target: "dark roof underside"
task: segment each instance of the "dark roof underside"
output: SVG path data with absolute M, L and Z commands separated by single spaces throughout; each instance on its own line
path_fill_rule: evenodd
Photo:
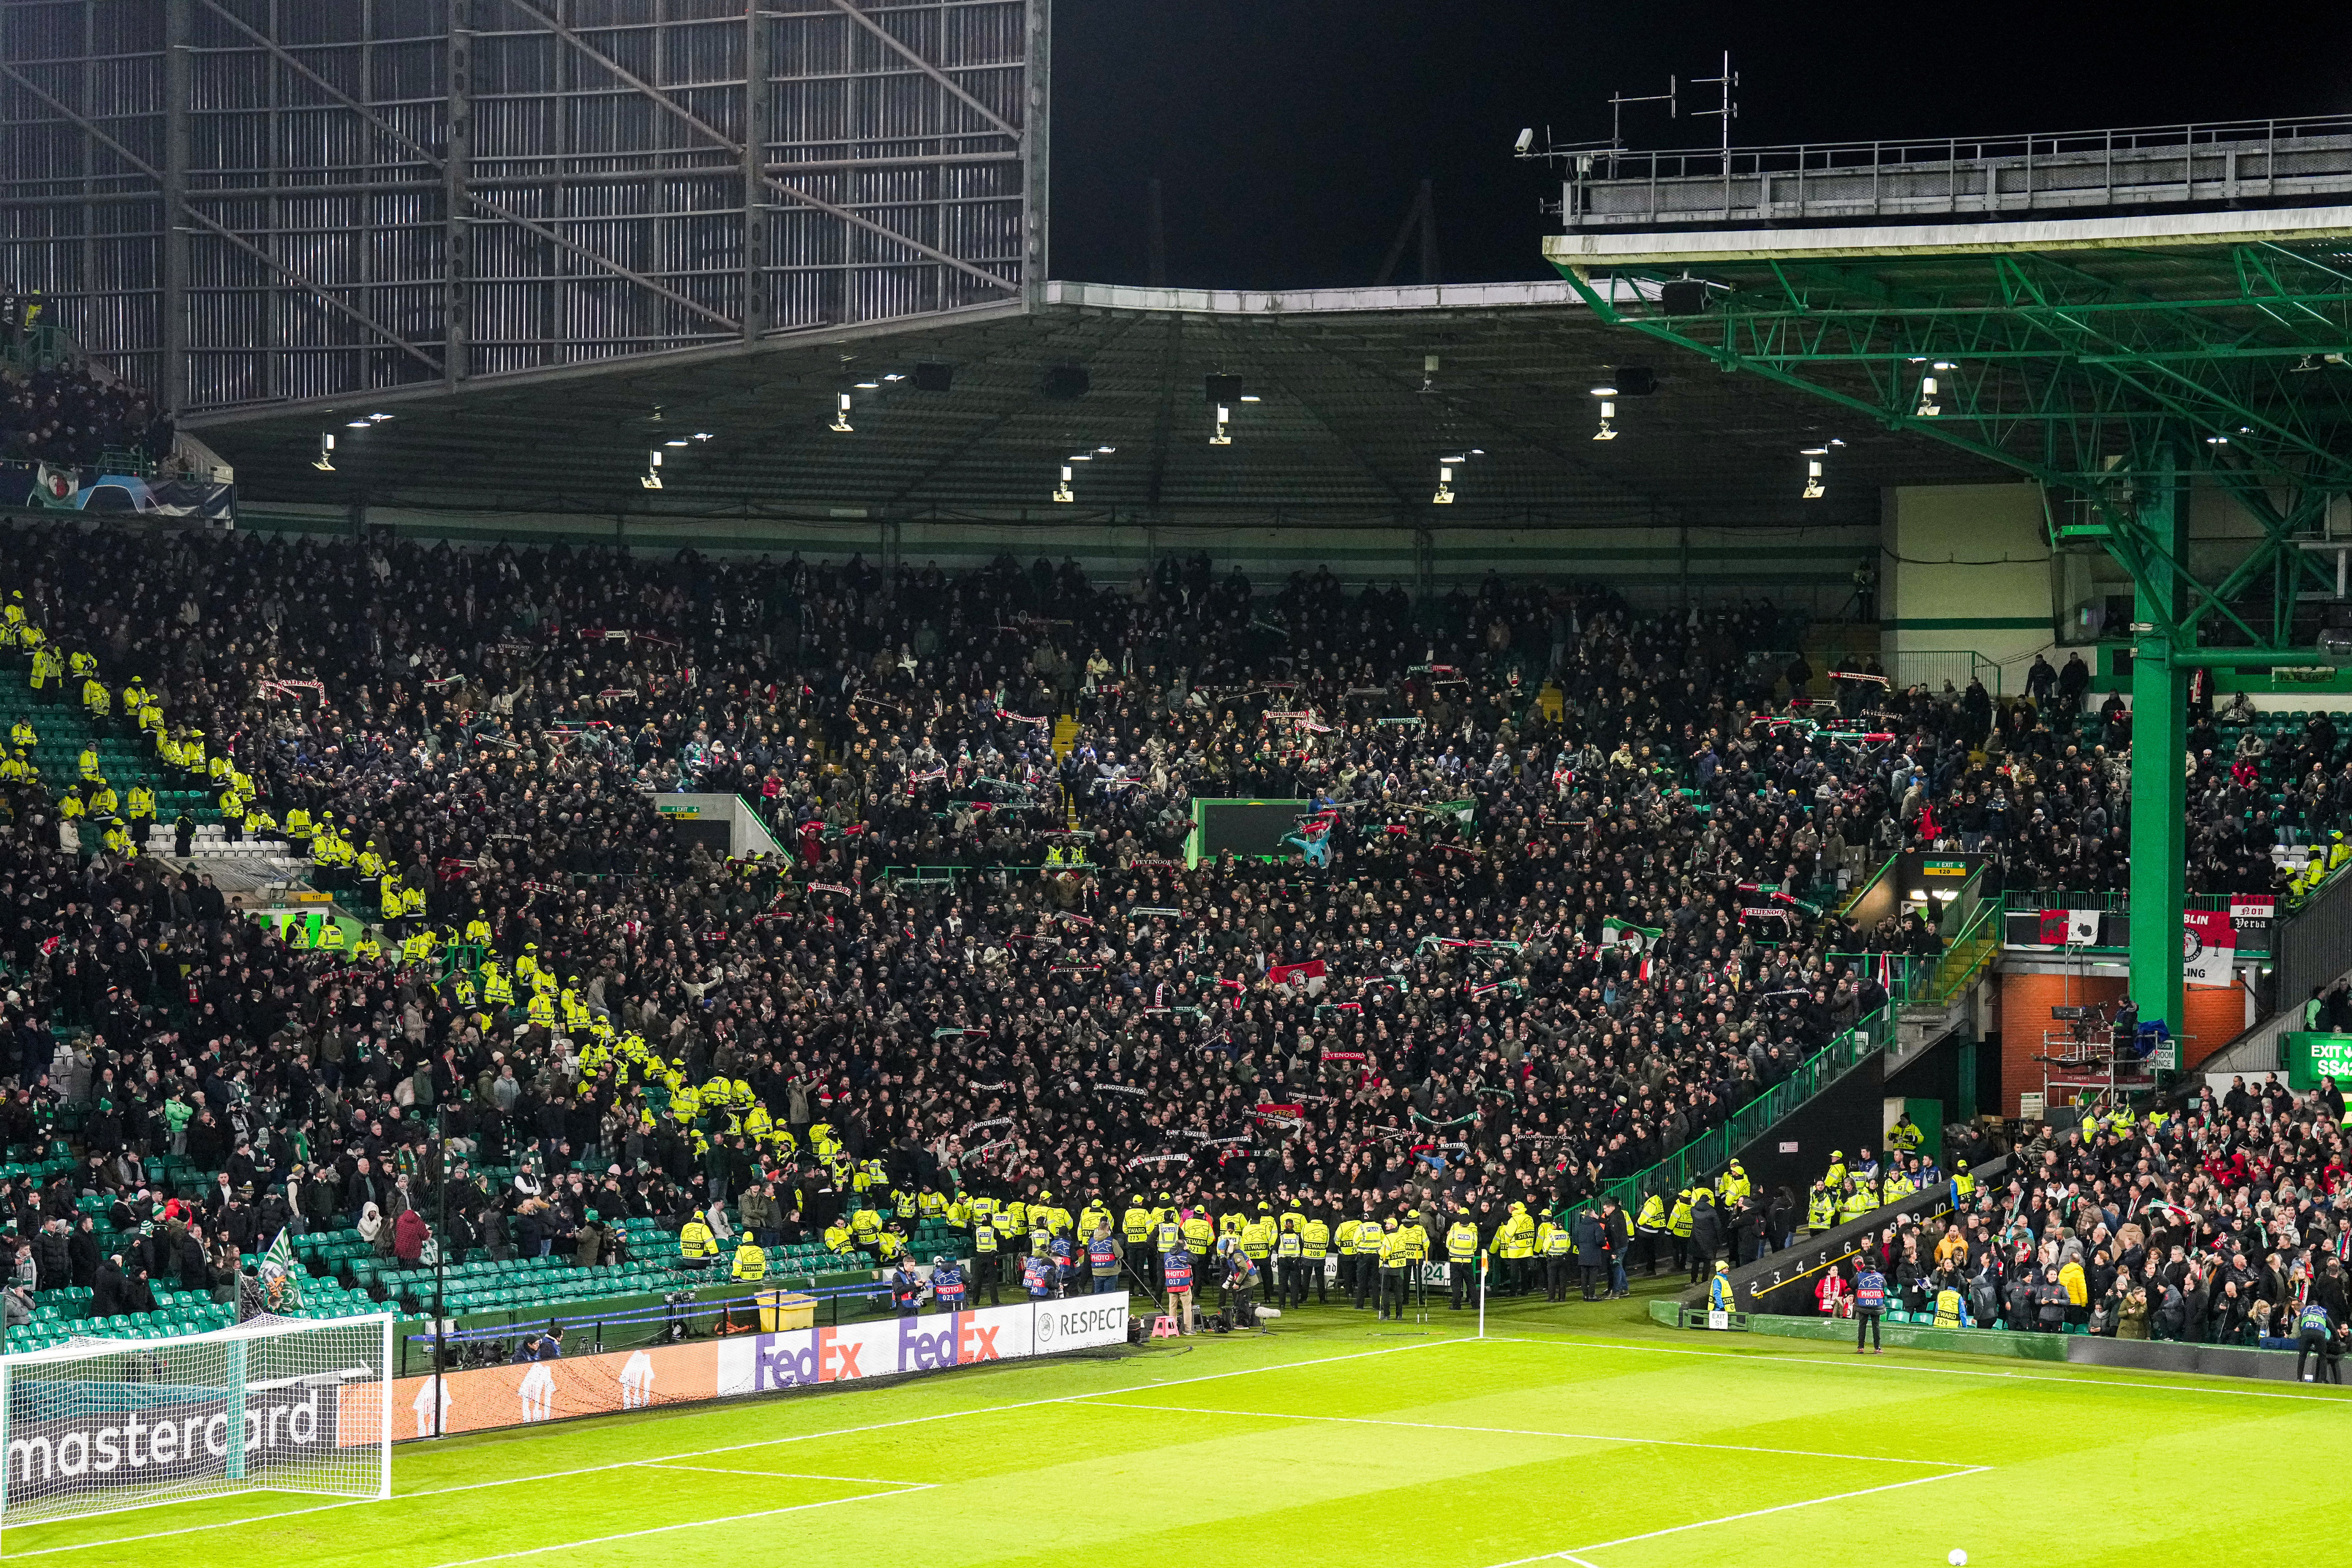
M 1570 305 L 1312 311 L 1116 309 L 1048 303 L 1028 313 L 908 328 L 853 340 L 801 341 L 333 410 L 266 412 L 211 424 L 201 433 L 236 468 L 246 500 L 681 515 L 1053 516 L 1333 524 L 1409 516 L 1433 523 L 1875 524 L 1881 485 L 2003 479 L 2006 470 L 1820 407 L 1805 397 L 1660 348 Z M 1607 367 L 1637 363 L 1656 373 L 1654 394 L 1618 399 L 1618 440 L 1596 443 L 1594 384 Z M 930 360 L 953 366 L 951 391 L 917 392 L 910 379 L 853 394 L 852 434 L 827 428 L 839 391 Z M 1204 376 L 1233 374 L 1259 402 L 1233 405 L 1232 445 L 1213 447 Z M 1839 436 L 1825 500 L 1802 502 L 1800 447 Z M 1064 459 L 1108 444 L 1118 450 L 1078 468 L 1072 505 L 1049 500 Z M 1484 450 L 1455 473 L 1455 505 L 1430 506 L 1442 455 Z M 701 431 L 712 440 L 665 450 L 663 490 L 640 486 L 649 449 Z M 1047 395 L 1048 370 L 1084 366 L 1089 389 L 1074 401 Z M 310 467 L 325 430 L 339 436 L 332 475 Z M 362 432 L 343 423 L 379 406 L 397 417 Z

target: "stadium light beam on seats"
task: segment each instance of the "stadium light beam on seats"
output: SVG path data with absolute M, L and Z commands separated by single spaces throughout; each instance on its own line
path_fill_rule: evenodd
M 836 433 L 850 433 L 855 429 L 849 420 L 851 406 L 851 395 L 847 391 L 837 394 L 837 411 L 828 428 Z
M 319 455 L 313 459 L 312 468 L 323 472 L 335 472 L 331 458 L 335 444 L 335 437 L 331 432 L 321 432 Z
M 660 489 L 664 488 L 660 470 L 663 461 L 663 451 L 657 448 L 648 452 L 648 469 L 640 479 L 641 487 L 649 489 Z

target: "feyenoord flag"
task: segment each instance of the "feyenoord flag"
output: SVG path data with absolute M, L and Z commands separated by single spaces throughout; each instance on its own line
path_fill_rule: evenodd
M 2214 987 L 2231 984 L 2237 935 L 2228 910 L 2189 910 L 2184 912 L 2183 979 L 2187 983 Z
M 1266 973 L 1269 982 L 1274 987 L 1286 989 L 1294 985 L 1302 986 L 1309 995 L 1320 994 L 1326 985 L 1327 965 L 1324 960 L 1313 960 L 1297 963 L 1271 966 Z

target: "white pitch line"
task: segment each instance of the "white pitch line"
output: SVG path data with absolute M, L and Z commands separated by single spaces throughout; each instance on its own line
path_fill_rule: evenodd
M 1714 1351 L 1641 1344 L 1619 1340 L 1488 1335 L 1486 1342 L 1614 1350 L 1628 1352 L 1732 1360 L 1754 1365 L 1811 1365 L 1927 1374 L 2048 1383 L 2077 1387 L 2102 1387 L 2159 1393 L 2339 1404 L 2352 1401 L 2352 1395 L 2338 1396 L 2100 1377 L 2053 1375 L 1884 1362 L 1861 1363 L 1832 1358 Z
M 662 1460 L 636 1461 L 639 1468 L 657 1468 L 705 1473 L 735 1475 L 775 1479 L 803 1479 L 887 1487 L 911 1488 L 928 1488 L 940 1483 L 919 1483 L 891 1479 L 846 1477 L 804 1472 L 781 1472 L 693 1465 Z
M 1097 1403 L 1112 1396 L 1097 1395 L 1079 1402 L 1103 1408 L 1147 1410 L 1209 1415 L 1244 1416 L 1273 1420 L 1325 1422 L 1496 1435 L 1536 1436 L 1636 1446 L 1654 1446 L 1865 1462 L 1934 1467 L 1950 1469 L 1971 1468 L 1966 1462 L 1790 1449 L 1769 1447 L 1596 1434 L 1417 1422 L 1383 1418 L 1349 1417 L 1145 1405 Z
M 107 1540 L 30 1550 L 7 1550 L 5 1554 L 9 1559 L 91 1551 L 110 1546 L 134 1543 L 327 1511 L 383 1500 L 372 1497 L 278 1511 Z M 185 1504 L 186 1499 L 170 1500 L 173 1505 Z M 11 1528 L 20 1531 L 37 1526 L 20 1525 Z
M 810 1441 L 972 1415 L 997 1414 L 1100 1397 L 1102 1394 L 1129 1393 L 1384 1355 L 1441 1344 L 1473 1342 L 1467 1336 L 1451 1336 L 1379 1349 L 1160 1381 L 1123 1389 L 971 1407 L 912 1417 L 665 1455 L 654 1459 L 632 1459 L 569 1469 L 396 1493 L 394 1500 L 437 1496 L 605 1472 L 645 1465 L 668 1463 L 791 1442 Z M 365 1498 L 88 1542 L 7 1552 L 13 1558 L 75 1552 L 224 1529 L 352 1507 L 381 1500 Z
M 705 1520 L 685 1521 L 462 1560 L 441 1563 L 437 1568 L 471 1568 L 477 1564 L 509 1561 L 550 1552 L 580 1549 L 622 1541 L 707 1527 L 741 1522 L 848 1503 L 893 1498 L 932 1488 L 927 1483 L 886 1491 L 783 1507 Z
M 1582 1563 L 1582 1554 L 1635 1543 L 1682 1532 L 1944 1480 L 1990 1472 L 1993 1467 L 1977 1466 L 1960 1470 L 1758 1509 L 1494 1564 L 1488 1568 L 1524 1568 L 1528 1564 L 1562 1561 Z

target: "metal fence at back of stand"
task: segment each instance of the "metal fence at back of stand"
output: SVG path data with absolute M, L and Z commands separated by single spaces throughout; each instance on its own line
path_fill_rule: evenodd
M 1857 1022 L 1822 1050 L 1798 1066 L 1789 1077 L 1741 1108 L 1726 1122 L 1707 1131 L 1657 1163 L 1604 1186 L 1604 1193 L 1634 1213 L 1651 1194 L 1668 1197 L 1701 1181 L 1729 1162 L 1732 1154 L 1861 1062 L 1887 1048 L 1895 1035 L 1895 1015 L 1892 1007 L 1884 1007 Z
M 2352 167 L 2352 116 L 2326 116 L 1975 136 L 1645 151 L 1611 147 L 1571 150 L 1563 206 L 1570 229 L 1637 226 L 1703 217 L 1792 222 L 1809 218 L 2020 212 L 2248 199 L 2307 201 L 2344 188 Z
M 1948 684 L 1956 692 L 1965 691 L 1972 679 L 1981 679 L 1990 694 L 1998 699 L 2002 689 L 2002 665 L 1971 649 L 1900 649 L 1889 655 L 1887 673 L 1897 689 L 1922 685 L 1939 694 Z

